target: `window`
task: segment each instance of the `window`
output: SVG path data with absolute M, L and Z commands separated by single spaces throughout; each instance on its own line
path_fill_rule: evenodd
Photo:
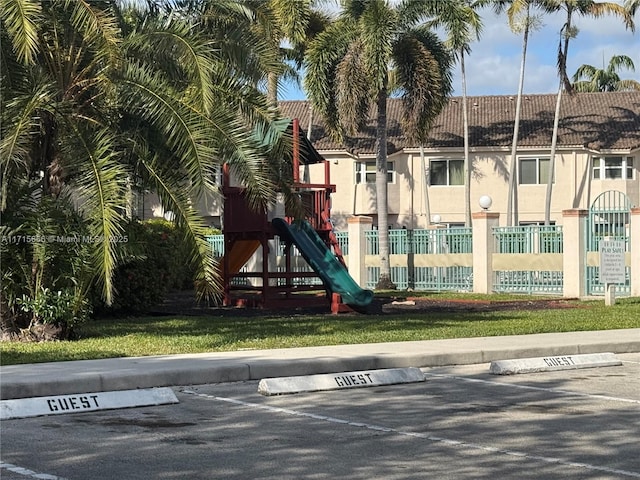
M 519 183 L 523 185 L 547 184 L 549 176 L 550 158 L 545 158 L 532 157 L 528 158 L 519 158 Z
M 217 186 L 222 186 L 223 184 L 223 170 L 222 165 L 217 164 L 213 166 L 212 173 L 213 183 Z
M 366 162 L 355 162 L 356 173 L 355 171 L 356 184 L 369 183 L 375 184 L 376 180 L 376 161 L 368 161 Z M 387 162 L 387 183 L 394 183 L 395 177 L 394 162 Z
M 611 156 L 605 157 L 593 157 L 593 179 L 625 179 L 629 180 L 633 179 L 633 157 Z
M 430 180 L 430 185 L 464 185 L 464 161 L 457 159 L 445 159 L 441 160 L 431 160 L 429 176 Z

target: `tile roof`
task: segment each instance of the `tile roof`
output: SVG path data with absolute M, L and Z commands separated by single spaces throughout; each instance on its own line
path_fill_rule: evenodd
M 633 150 L 640 148 L 640 92 L 607 92 L 603 93 L 577 93 L 573 96 L 563 95 L 558 147 L 580 146 L 597 151 L 610 149 Z M 468 96 L 470 147 L 511 147 L 516 103 L 516 96 Z M 550 147 L 556 100 L 556 94 L 523 95 L 519 140 L 519 147 Z M 463 148 L 462 97 L 452 97 L 434 123 L 425 146 L 429 148 Z M 324 128 L 321 119 L 313 117 L 311 141 L 318 150 L 346 150 L 354 154 L 369 154 L 375 151 L 375 125 L 373 115 L 364 132 L 355 137 L 345 139 L 344 145 L 331 140 Z M 407 141 L 403 134 L 401 120 L 403 102 L 399 99 L 389 99 L 388 104 L 388 154 L 407 148 L 415 148 L 419 145 Z M 280 101 L 279 105 L 284 116 L 300 119 L 301 128 L 308 129 L 309 111 L 309 101 Z

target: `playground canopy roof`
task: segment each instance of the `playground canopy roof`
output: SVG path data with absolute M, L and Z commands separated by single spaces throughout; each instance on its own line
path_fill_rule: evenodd
M 272 122 L 266 129 L 264 125 L 255 127 L 253 133 L 254 138 L 262 148 L 270 148 L 282 141 L 292 142 L 294 135 L 294 119 L 290 118 L 282 118 Z M 302 165 L 316 164 L 325 161 L 324 157 L 318 152 L 301 128 L 298 128 L 298 141 L 300 157 L 298 162 Z M 289 143 L 287 149 L 291 148 Z
M 306 135 L 302 128 L 298 128 L 298 134 L 300 150 L 300 164 L 307 165 L 320 163 L 325 161 L 324 157 L 317 151 Z M 287 135 L 291 135 L 293 139 L 293 120 L 289 119 L 289 123 L 287 127 Z

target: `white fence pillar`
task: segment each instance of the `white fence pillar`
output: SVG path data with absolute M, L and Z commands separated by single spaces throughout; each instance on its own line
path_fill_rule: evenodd
M 493 228 L 499 226 L 499 213 L 495 212 L 481 211 L 472 214 L 473 256 L 473 291 L 476 293 L 488 294 L 493 292 L 493 267 L 492 263 L 495 246 L 493 239 Z
M 360 287 L 365 288 L 367 280 L 367 274 L 365 261 L 367 248 L 365 232 L 372 230 L 373 218 L 364 216 L 355 216 L 348 218 L 348 243 L 349 247 L 348 254 L 348 269 L 349 273 L 354 280 Z
M 587 262 L 586 253 L 586 222 L 589 211 L 582 209 L 570 209 L 562 211 L 563 217 L 563 296 L 566 298 L 580 298 L 586 294 L 586 266 Z
M 630 254 L 631 260 L 630 269 L 631 273 L 630 277 L 631 289 L 630 295 L 634 297 L 640 296 L 640 207 L 631 208 L 630 225 Z

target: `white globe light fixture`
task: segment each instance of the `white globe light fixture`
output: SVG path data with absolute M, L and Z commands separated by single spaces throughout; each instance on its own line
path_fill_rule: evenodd
M 438 214 L 434 215 L 433 214 L 432 221 L 435 224 L 439 224 L 441 221 L 441 216 Z
M 480 207 L 484 210 L 488 210 L 491 207 L 492 203 L 492 199 L 489 195 L 484 195 L 480 197 L 479 202 Z

